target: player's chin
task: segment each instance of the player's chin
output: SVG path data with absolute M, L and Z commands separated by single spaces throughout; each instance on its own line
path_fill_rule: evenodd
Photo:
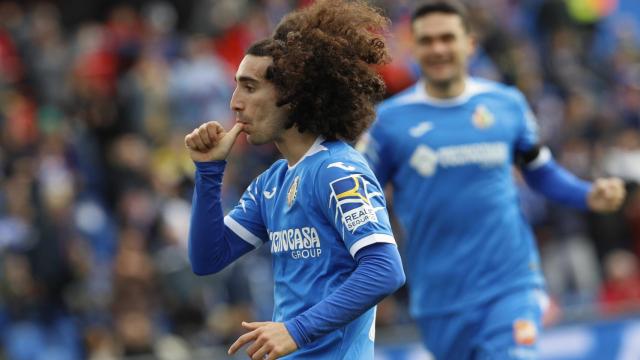
M 429 81 L 436 83 L 448 83 L 452 81 L 455 77 L 453 71 L 449 67 L 441 66 L 443 67 L 438 66 L 433 68 L 428 69 L 425 73 Z
M 270 142 L 261 137 L 256 135 L 257 134 L 252 134 L 247 132 L 246 134 L 247 138 L 247 142 L 252 145 L 263 145 Z

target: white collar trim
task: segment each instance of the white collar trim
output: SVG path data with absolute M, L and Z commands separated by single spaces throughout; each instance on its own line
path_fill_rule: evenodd
M 314 142 L 304 155 L 293 165 L 292 166 L 288 166 L 289 171 L 290 170 L 294 168 L 299 164 L 306 158 L 311 156 L 319 152 L 328 150 L 328 148 L 322 145 L 321 145 L 325 140 L 323 136 L 318 136 Z
M 460 95 L 452 98 L 443 99 L 430 96 L 426 91 L 426 80 L 422 77 L 414 86 L 414 90 L 398 100 L 400 104 L 415 103 L 424 103 L 435 106 L 442 107 L 449 107 L 464 104 L 472 97 L 478 94 L 489 91 L 492 87 L 490 84 L 486 84 L 470 78 L 465 79 L 465 89 Z

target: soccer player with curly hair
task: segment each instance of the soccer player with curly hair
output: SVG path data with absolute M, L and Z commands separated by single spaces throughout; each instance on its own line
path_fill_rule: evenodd
M 402 285 L 405 277 L 390 226 L 383 193 L 365 159 L 346 142 L 355 140 L 374 118 L 374 103 L 383 96 L 385 85 L 371 66 L 387 62 L 388 56 L 383 36 L 390 21 L 363 1 L 324 0 L 284 17 L 271 37 L 256 43 L 249 48 L 236 73 L 237 86 L 231 100 L 231 108 L 237 113 L 236 124 L 228 132 L 217 122 L 205 123 L 186 136 L 185 143 L 196 166 L 196 176 L 189 241 L 189 254 L 194 273 L 203 275 L 217 272 L 244 254 L 265 243 L 269 245 L 273 258 L 275 307 L 272 322 L 242 323 L 247 331 L 228 349 L 231 354 L 248 343 L 247 353 L 253 359 L 274 359 L 290 354 L 287 359 L 373 359 L 375 304 Z M 235 140 L 243 131 L 251 144 L 274 143 L 283 156 L 250 184 L 238 204 L 227 216 L 223 216 L 220 201 L 220 190 L 226 158 Z

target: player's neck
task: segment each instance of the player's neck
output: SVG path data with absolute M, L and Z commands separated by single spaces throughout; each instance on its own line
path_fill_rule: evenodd
M 437 83 L 439 82 L 433 82 L 425 81 L 425 90 L 427 94 L 431 97 L 439 99 L 448 99 L 457 97 L 463 94 L 466 86 L 466 77 L 447 82 Z
M 300 133 L 295 126 L 285 131 L 280 140 L 275 142 L 276 146 L 280 152 L 287 161 L 290 167 L 298 163 L 300 160 L 311 147 L 314 143 L 318 136 L 308 132 Z

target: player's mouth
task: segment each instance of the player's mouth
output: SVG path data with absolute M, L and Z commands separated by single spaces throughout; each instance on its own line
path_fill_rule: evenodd
M 452 61 L 446 60 L 437 60 L 435 61 L 430 61 L 426 62 L 426 66 L 433 68 L 441 68 L 452 65 Z
M 236 122 L 242 124 L 244 129 L 246 130 L 250 125 L 250 123 L 244 119 L 238 118 L 236 118 Z

